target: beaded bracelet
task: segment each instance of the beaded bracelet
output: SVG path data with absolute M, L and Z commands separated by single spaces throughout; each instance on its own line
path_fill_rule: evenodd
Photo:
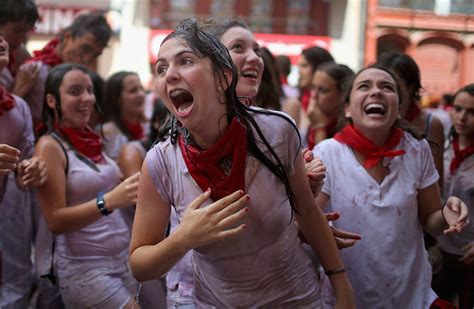
M 325 273 L 328 277 L 329 276 L 340 273 L 346 272 L 345 268 L 343 267 L 339 268 L 336 268 L 331 270 L 325 271 Z

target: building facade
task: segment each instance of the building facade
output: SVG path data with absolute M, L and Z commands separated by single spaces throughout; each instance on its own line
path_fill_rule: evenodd
M 381 53 L 389 51 L 399 51 L 411 55 L 419 65 L 421 72 L 423 86 L 427 93 L 435 95 L 454 92 L 461 87 L 474 81 L 474 0 L 368 0 L 367 11 L 367 23 L 365 31 L 365 65 L 374 62 Z

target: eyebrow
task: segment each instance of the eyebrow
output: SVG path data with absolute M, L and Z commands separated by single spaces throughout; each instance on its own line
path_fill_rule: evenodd
M 190 49 L 185 49 L 187 50 L 183 50 L 172 56 L 174 57 L 171 58 L 178 58 L 182 56 L 183 54 L 190 53 L 194 55 L 195 53 Z M 160 59 L 159 57 L 155 63 L 156 64 L 161 61 L 166 61 L 166 59 L 162 57 Z

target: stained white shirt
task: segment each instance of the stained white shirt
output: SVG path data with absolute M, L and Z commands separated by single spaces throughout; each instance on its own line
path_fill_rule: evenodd
M 340 229 L 360 234 L 362 238 L 352 247 L 340 251 L 346 269 L 354 290 L 357 308 L 429 308 L 436 296 L 431 287 L 431 271 L 423 241 L 423 232 L 418 213 L 417 192 L 435 183 L 439 179 L 428 143 L 424 140 L 417 140 L 406 132 L 396 149 L 404 149 L 406 154 L 392 158 L 385 158 L 383 164 L 391 170 L 380 184 L 374 180 L 357 160 L 351 148 L 333 139 L 326 140 L 316 146 L 312 153 L 322 159 L 327 169 L 322 191 L 330 197 L 325 211 L 340 212 L 341 218 L 334 222 L 334 226 Z

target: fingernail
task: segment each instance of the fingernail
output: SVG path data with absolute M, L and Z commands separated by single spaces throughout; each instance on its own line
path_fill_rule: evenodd
M 245 207 L 245 212 L 248 212 L 249 210 L 248 206 L 246 209 Z
M 211 191 L 211 188 L 209 186 L 205 192 L 207 193 Z
M 337 213 L 335 213 L 334 216 L 335 219 L 337 219 L 341 216 Z
M 246 197 L 247 200 L 250 200 L 250 196 L 248 194 Z
M 246 229 L 246 225 L 243 225 L 243 229 Z

